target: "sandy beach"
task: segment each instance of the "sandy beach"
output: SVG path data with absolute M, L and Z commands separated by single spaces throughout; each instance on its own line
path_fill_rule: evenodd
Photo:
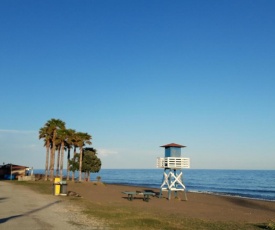
M 137 187 L 89 182 L 78 183 L 69 181 L 67 186 L 68 192 L 72 191 L 74 194 L 78 194 L 82 197 L 60 196 L 54 196 L 52 193 L 52 183 L 48 182 L 29 182 L 32 183 L 42 183 L 46 189 L 48 194 L 41 194 L 17 183 L 1 182 L 0 183 L 0 202 L 1 206 L 0 213 L 0 228 L 11 229 L 69 229 L 128 229 L 128 227 L 112 227 L 113 217 L 110 223 L 108 217 L 99 215 L 109 209 L 111 214 L 115 216 L 115 222 L 125 221 L 132 217 L 139 223 L 136 227 L 131 224 L 131 229 L 147 229 L 146 224 L 143 228 L 140 221 L 152 221 L 159 219 L 166 218 L 183 223 L 189 222 L 188 227 L 179 225 L 175 229 L 198 229 L 197 224 L 202 222 L 207 223 L 215 223 L 215 229 L 228 229 L 226 224 L 231 223 L 229 229 L 260 229 L 268 223 L 275 218 L 275 202 L 214 195 L 209 194 L 187 193 L 188 200 L 176 199 L 172 195 L 171 200 L 167 199 L 167 192 L 164 193 L 162 198 L 154 197 L 150 197 L 149 202 L 143 201 L 143 196 L 137 196 L 133 201 L 129 201 L 123 191 L 142 191 L 147 190 L 159 193 L 159 189 L 151 189 L 143 187 Z M 148 228 L 150 229 L 168 229 L 169 222 L 165 222 L 168 226 Z M 211 225 L 205 228 L 205 224 L 200 226 L 204 229 L 212 229 Z M 194 220 L 195 225 L 189 224 Z M 179 194 L 181 198 L 184 198 L 183 194 Z M 219 227 L 219 221 L 222 225 L 222 228 Z M 245 228 L 238 228 L 245 225 Z
M 76 192 L 82 196 L 85 199 L 98 204 L 116 206 L 127 206 L 135 208 L 138 211 L 149 211 L 155 213 L 168 213 L 174 215 L 178 215 L 182 217 L 197 218 L 202 220 L 219 221 L 226 221 L 252 223 L 264 223 L 275 219 L 275 202 L 247 199 L 234 197 L 213 195 L 209 194 L 187 193 L 188 200 L 175 199 L 173 195 L 169 201 L 167 198 L 168 193 L 164 191 L 163 198 L 153 197 L 150 198 L 149 202 L 144 202 L 141 196 L 131 201 L 128 200 L 126 195 L 121 192 L 126 191 L 135 191 L 152 190 L 157 193 L 160 191 L 157 189 L 150 189 L 143 187 L 133 187 L 120 185 L 104 184 L 98 184 L 91 182 L 84 182 L 80 183 L 68 182 L 68 190 Z M 182 194 L 179 195 L 183 198 Z

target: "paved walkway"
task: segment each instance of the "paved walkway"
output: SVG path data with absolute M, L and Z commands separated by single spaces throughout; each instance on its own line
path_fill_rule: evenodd
M 64 229 L 68 230 L 83 229 L 107 229 L 99 222 L 90 218 L 89 219 L 80 213 L 81 209 L 71 205 L 71 207 L 68 202 L 61 201 L 60 197 L 39 194 L 26 187 L 15 185 L 8 182 L 0 181 L 0 229 L 11 230 L 31 230 L 47 230 L 56 229 L 60 230 Z

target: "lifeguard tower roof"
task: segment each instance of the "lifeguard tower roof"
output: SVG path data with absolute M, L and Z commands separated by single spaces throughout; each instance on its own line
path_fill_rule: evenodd
M 182 148 L 187 146 L 180 145 L 175 143 L 169 143 L 171 144 L 167 144 L 159 147 L 170 148 L 168 147 L 173 147 Z

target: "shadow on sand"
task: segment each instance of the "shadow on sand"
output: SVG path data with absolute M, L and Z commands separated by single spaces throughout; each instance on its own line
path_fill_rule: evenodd
M 0 197 L 0 202 L 2 202 L 4 200 L 8 199 L 8 197 Z
M 5 218 L 1 218 L 0 220 L 0 224 L 4 223 L 10 220 L 21 217 L 27 216 L 31 214 L 47 208 L 53 205 L 62 202 L 60 201 L 56 201 L 52 203 L 51 203 L 36 209 L 29 211 L 19 215 L 10 216 Z

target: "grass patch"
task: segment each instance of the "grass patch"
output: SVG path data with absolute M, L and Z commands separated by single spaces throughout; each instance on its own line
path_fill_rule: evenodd
M 37 192 L 41 193 L 42 194 L 53 194 L 53 182 L 47 181 L 9 181 L 9 183 L 12 183 L 16 185 L 21 185 L 26 186 Z
M 252 224 L 232 222 L 226 222 L 208 221 L 186 217 L 179 215 L 172 215 L 168 213 L 155 213 L 149 210 L 139 210 L 135 207 L 133 207 L 111 204 L 101 204 L 73 197 L 64 197 L 78 207 L 79 204 L 84 209 L 83 214 L 96 218 L 105 222 L 112 229 L 124 230 L 129 229 L 136 230 L 140 229 L 153 230 L 192 230 L 196 229 L 209 230 L 257 230 L 266 229 L 275 230 L 274 224 L 273 220 L 269 223 L 259 224 Z M 26 181 L 28 182 L 11 181 L 10 183 L 27 186 L 37 192 L 44 194 L 53 194 L 53 189 L 52 182 L 46 181 Z
M 133 208 L 129 207 L 114 206 L 110 205 L 107 206 L 94 203 L 88 203 L 90 204 L 86 206 L 84 213 L 91 216 L 98 218 L 108 223 L 109 226 L 113 229 L 133 229 L 133 230 L 137 229 L 160 230 L 158 229 L 169 230 L 191 230 L 195 229 L 216 230 L 256 230 L 261 228 L 248 224 L 225 222 L 204 221 L 197 219 L 182 217 L 184 216 L 167 215 L 154 213 L 145 211 L 139 211 Z

